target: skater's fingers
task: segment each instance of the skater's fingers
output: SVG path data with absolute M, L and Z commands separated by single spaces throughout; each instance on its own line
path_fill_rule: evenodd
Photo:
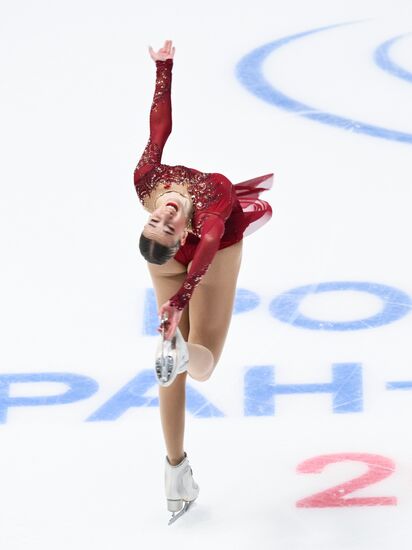
M 172 339 L 176 331 L 178 323 L 177 322 L 173 322 L 170 327 L 168 331 L 168 334 L 167 339 Z
M 170 318 L 167 304 L 163 304 L 158 311 L 158 316 L 162 319 L 163 317 Z
M 163 311 L 161 315 L 161 322 L 164 323 L 168 323 L 169 321 L 169 316 L 167 311 Z
M 172 339 L 174 335 L 176 330 L 176 327 L 175 322 L 168 327 L 168 328 L 166 332 L 166 338 L 167 340 L 171 340 Z

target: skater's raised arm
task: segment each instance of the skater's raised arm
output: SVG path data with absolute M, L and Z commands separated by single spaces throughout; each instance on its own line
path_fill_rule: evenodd
M 160 164 L 163 149 L 167 139 L 171 132 L 172 128 L 171 88 L 173 60 L 175 49 L 172 45 L 172 41 L 165 41 L 163 48 L 156 52 L 149 45 L 149 52 L 156 65 L 156 81 L 154 95 L 150 113 L 150 136 L 145 149 L 138 163 L 134 172 L 134 177 L 135 185 L 137 186 L 140 178 L 152 168 L 156 164 Z

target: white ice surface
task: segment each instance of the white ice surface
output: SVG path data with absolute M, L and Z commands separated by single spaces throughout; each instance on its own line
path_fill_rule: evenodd
M 355 331 L 313 331 L 283 323 L 269 315 L 270 300 L 295 287 L 331 281 L 362 281 L 390 285 L 412 296 L 411 233 L 412 145 L 370 137 L 304 119 L 256 98 L 235 78 L 235 65 L 251 50 L 282 37 L 338 22 L 363 21 L 298 40 L 273 53 L 264 64 L 265 77 L 286 94 L 317 109 L 412 134 L 412 84 L 385 73 L 372 62 L 373 51 L 381 42 L 412 30 L 411 1 L 370 0 L 218 2 L 156 2 L 77 0 L 56 2 L 3 0 L 0 10 L 1 77 L 0 82 L 0 172 L 1 328 L 0 374 L 58 372 L 87 376 L 98 382 L 99 390 L 87 399 L 57 406 L 6 406 L 7 390 L 0 385 L 0 399 L 7 412 L 0 430 L 0 546 L 2 550 L 134 549 L 179 549 L 378 550 L 410 550 L 412 499 L 411 391 L 387 391 L 386 382 L 411 380 L 411 314 L 385 326 Z M 149 112 L 154 86 L 154 67 L 146 47 L 160 48 L 165 39 L 173 39 L 176 50 L 173 78 L 173 131 L 165 148 L 163 161 L 226 174 L 233 183 L 275 171 L 275 186 L 266 196 L 275 211 L 270 223 L 246 239 L 239 287 L 256 292 L 262 301 L 257 309 L 234 316 L 222 359 L 209 382 L 188 382 L 226 416 L 202 419 L 187 412 L 185 445 L 200 491 L 199 498 L 187 515 L 169 528 L 163 489 L 164 444 L 157 407 L 130 407 L 116 421 L 85 421 L 139 372 L 151 368 L 155 339 L 143 333 L 143 302 L 150 280 L 138 251 L 138 237 L 145 215 L 136 197 L 131 174 L 148 139 Z M 273 365 L 280 384 L 327 383 L 334 363 L 360 363 L 363 370 L 363 412 L 333 414 L 330 394 L 278 395 L 275 416 L 246 416 L 244 412 L 244 374 L 253 366 Z M 329 508 L 298 508 L 298 500 L 364 474 L 366 466 L 349 460 L 326 467 L 322 474 L 300 474 L 295 469 L 308 458 L 335 453 L 377 454 L 392 460 L 396 467 L 388 478 L 355 492 L 348 497 L 397 497 L 397 505 Z M 381 302 L 373 296 L 347 292 L 310 295 L 301 306 L 302 314 L 336 322 L 366 317 L 380 310 Z M 10 398 L 59 394 L 65 390 L 60 382 L 11 384 Z M 410 38 L 396 44 L 391 52 L 395 61 L 411 72 Z M 156 398 L 156 386 L 147 393 Z

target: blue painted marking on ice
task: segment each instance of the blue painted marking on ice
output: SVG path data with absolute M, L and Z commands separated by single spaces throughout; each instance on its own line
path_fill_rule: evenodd
M 149 389 L 158 385 L 153 370 L 143 370 L 130 381 L 96 411 L 85 420 L 88 421 L 113 421 L 117 419 L 130 408 L 135 407 L 159 407 L 159 398 L 145 395 Z M 186 409 L 194 416 L 200 418 L 220 417 L 225 415 L 201 394 L 188 384 L 186 386 Z
M 4 374 L 0 375 L 0 423 L 5 423 L 7 419 L 7 412 L 9 407 L 59 405 L 69 403 L 88 398 L 98 390 L 98 385 L 96 381 L 89 377 L 81 375 L 69 373 L 60 373 L 46 372 L 44 373 L 34 373 Z M 10 387 L 12 384 L 31 383 L 52 383 L 50 382 L 66 384 L 68 388 L 65 392 L 54 395 L 32 396 L 10 397 Z
M 389 390 L 407 390 L 412 389 L 412 381 L 397 381 L 393 382 L 388 382 L 386 385 L 386 389 Z
M 143 317 L 144 321 L 143 334 L 151 336 L 160 334 L 156 331 L 159 325 L 159 319 L 157 311 L 157 305 L 154 290 L 150 288 L 146 290 L 144 304 L 144 313 Z
M 157 305 L 154 290 L 150 288 L 146 290 L 144 302 L 144 319 L 143 334 L 149 336 L 154 336 L 159 334 L 157 330 L 159 324 L 159 320 L 157 312 Z M 234 307 L 233 312 L 234 315 L 247 312 L 253 310 L 260 304 L 260 298 L 256 293 L 247 289 L 239 288 L 236 292 Z
M 412 310 L 412 300 L 407 294 L 396 288 L 381 284 L 366 282 L 342 282 L 327 282 L 299 287 L 288 291 L 275 298 L 269 306 L 271 314 L 279 320 L 297 327 L 314 330 L 325 330 L 338 331 L 368 329 L 388 324 L 400 319 Z M 346 290 L 364 292 L 377 296 L 382 300 L 382 310 L 376 314 L 367 318 L 344 322 L 339 322 L 313 319 L 299 313 L 299 307 L 303 299 L 310 294 L 322 293 L 332 291 L 348 291 Z
M 378 67 L 392 75 L 396 77 L 407 81 L 412 83 L 412 73 L 406 70 L 392 60 L 390 56 L 390 51 L 393 45 L 400 40 L 408 36 L 412 36 L 412 33 L 407 33 L 409 34 L 400 35 L 389 40 L 383 43 L 377 47 L 374 53 L 374 60 Z
M 275 380 L 275 368 L 271 366 L 264 366 L 252 367 L 246 372 L 245 381 L 245 416 L 275 416 L 275 397 L 281 395 L 311 393 L 329 393 L 333 395 L 333 413 L 357 413 L 363 411 L 363 395 L 362 368 L 360 364 L 353 363 L 337 363 L 332 365 L 332 383 L 296 384 L 278 384 Z
M 262 68 L 264 62 L 269 55 L 291 42 L 307 37 L 313 34 L 355 23 L 351 22 L 335 25 L 331 25 L 314 29 L 282 38 L 266 44 L 253 50 L 239 61 L 235 69 L 236 78 L 252 93 L 263 100 L 274 105 L 303 117 L 346 130 L 388 140 L 406 143 L 412 143 L 412 134 L 389 129 L 340 116 L 317 109 L 287 96 L 265 79 Z
M 234 315 L 247 312 L 257 308 L 260 302 L 260 297 L 254 292 L 250 290 L 242 288 L 238 288 L 236 292 L 234 307 L 233 312 Z

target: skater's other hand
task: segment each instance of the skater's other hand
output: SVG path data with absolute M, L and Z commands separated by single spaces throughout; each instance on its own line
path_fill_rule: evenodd
M 156 53 L 150 45 L 149 47 L 149 51 L 150 55 L 154 61 L 161 60 L 163 61 L 167 59 L 173 59 L 173 58 L 175 51 L 175 47 L 172 47 L 172 41 L 170 40 L 166 40 L 164 44 L 163 48 L 159 49 Z
M 161 317 L 166 314 L 168 320 L 167 320 L 165 324 L 165 338 L 168 340 L 172 339 L 174 335 L 179 323 L 182 316 L 183 310 L 179 310 L 175 307 L 171 305 L 169 301 L 168 301 L 160 307 L 159 312 L 159 316 Z M 159 327 L 157 331 L 161 332 L 161 327 Z

